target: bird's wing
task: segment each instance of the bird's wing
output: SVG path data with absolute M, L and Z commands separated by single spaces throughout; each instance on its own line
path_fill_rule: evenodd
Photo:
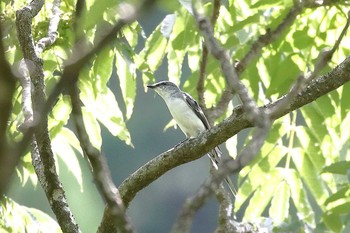
M 200 119 L 203 123 L 206 129 L 209 129 L 210 127 L 209 123 L 202 110 L 196 101 L 188 94 L 184 92 L 183 93 L 184 97 L 186 101 L 186 102 L 194 112 Z

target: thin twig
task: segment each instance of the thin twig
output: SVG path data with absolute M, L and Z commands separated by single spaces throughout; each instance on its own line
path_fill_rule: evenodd
M 42 38 L 37 42 L 35 50 L 38 57 L 47 47 L 51 46 L 56 40 L 58 35 L 58 34 L 57 30 L 60 19 L 61 11 L 59 7 L 60 5 L 61 0 L 54 0 L 53 3 L 52 10 L 52 14 L 49 23 L 48 32 L 47 36 Z
M 267 45 L 273 42 L 280 37 L 280 36 L 287 28 L 291 26 L 300 12 L 301 12 L 302 8 L 300 5 L 296 4 L 295 6 L 291 8 L 287 15 L 281 23 L 273 30 L 272 31 L 268 29 L 264 35 L 259 36 L 258 40 L 254 42 L 250 49 L 242 59 L 235 66 L 238 73 L 242 73 L 250 63 L 253 59 L 260 55 L 261 50 Z
M 131 225 L 126 217 L 125 209 L 121 198 L 118 190 L 114 184 L 111 175 L 105 156 L 97 149 L 92 146 L 90 142 L 88 134 L 85 127 L 82 115 L 81 105 L 80 104 L 81 102 L 78 95 L 78 89 L 75 84 L 70 90 L 73 118 L 77 131 L 77 135 L 80 142 L 81 147 L 85 155 L 89 161 L 92 167 L 93 176 L 98 189 L 106 202 L 113 216 L 114 221 L 121 232 L 133 232 Z
M 304 86 L 309 82 L 317 77 L 322 69 L 329 63 L 333 55 L 338 48 L 348 29 L 350 24 L 350 10 L 348 13 L 348 17 L 347 22 L 337 40 L 333 46 L 332 49 L 323 51 L 320 52 L 315 63 L 313 72 L 305 77 L 305 75 L 300 75 L 295 83 L 292 87 L 290 91 L 284 96 L 283 100 L 279 102 L 279 104 L 274 106 L 271 110 L 270 115 L 271 113 L 271 115 L 273 119 L 275 115 L 279 115 L 278 111 L 282 111 L 285 109 L 281 106 L 289 106 L 297 95 L 298 95 Z

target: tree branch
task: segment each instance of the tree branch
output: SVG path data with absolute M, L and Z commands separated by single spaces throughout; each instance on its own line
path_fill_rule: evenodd
M 265 125 L 259 125 L 256 130 L 251 140 L 249 145 L 244 148 L 235 160 L 230 159 L 226 159 L 220 162 L 219 167 L 214 173 L 214 174 L 207 179 L 194 196 L 187 199 L 181 211 L 180 215 L 174 225 L 172 232 L 176 233 L 179 232 L 183 232 L 184 233 L 189 231 L 194 215 L 200 207 L 201 207 L 205 204 L 213 193 L 219 186 L 222 181 L 226 177 L 231 173 L 237 173 L 253 159 L 258 152 L 262 146 L 268 133 L 270 128 L 271 122 L 267 113 L 262 108 L 261 115 L 262 119 L 260 123 Z
M 54 0 L 53 2 L 52 11 L 52 15 L 49 21 L 48 33 L 46 37 L 41 38 L 37 43 L 35 49 L 37 55 L 40 55 L 45 49 L 46 48 L 50 46 L 56 41 L 58 34 L 57 30 L 60 19 L 61 11 L 59 7 L 61 2 L 61 0 Z
M 302 8 L 298 3 L 293 6 L 283 21 L 272 31 L 268 29 L 264 35 L 259 36 L 258 40 L 254 42 L 247 54 L 236 64 L 236 69 L 238 73 L 242 73 L 246 68 L 251 61 L 259 55 L 262 49 L 263 48 L 277 39 L 287 28 L 291 26 L 302 9 Z
M 53 89 L 47 100 L 44 104 L 42 109 L 39 111 L 40 115 L 47 115 L 51 110 L 58 97 L 62 92 L 65 88 L 70 87 L 76 83 L 78 79 L 79 73 L 82 68 L 94 55 L 103 49 L 103 48 L 117 39 L 116 34 L 121 30 L 123 26 L 132 22 L 138 18 L 146 11 L 152 6 L 155 0 L 145 0 L 137 6 L 133 6 L 128 4 L 121 4 L 120 11 L 120 18 L 110 31 L 98 42 L 97 42 L 95 46 L 91 48 L 82 47 L 78 41 L 73 48 L 72 56 L 66 61 L 66 65 L 64 69 L 63 73 L 60 79 L 56 85 Z M 19 156 L 23 154 L 30 140 L 30 136 L 35 130 L 37 126 L 33 126 L 28 129 L 19 145 L 18 152 Z
M 81 147 L 84 153 L 91 165 L 94 178 L 97 187 L 104 199 L 107 203 L 111 213 L 111 217 L 116 224 L 116 228 L 125 233 L 133 231 L 131 225 L 127 219 L 124 206 L 118 190 L 114 184 L 111 175 L 105 156 L 99 152 L 99 150 L 93 147 L 90 142 L 89 137 L 84 125 L 81 108 L 81 104 L 80 99 L 78 95 L 78 89 L 75 84 L 75 86 L 71 88 L 70 92 L 72 107 L 73 118 L 77 131 L 78 138 L 80 142 Z M 100 224 L 99 231 L 103 232 L 104 226 Z
M 262 48 L 274 42 L 295 20 L 297 16 L 301 11 L 300 7 L 294 6 L 296 7 L 291 8 L 289 12 L 283 21 L 272 31 L 268 30 L 265 34 L 260 36 L 257 41 L 255 41 L 250 49 L 241 61 L 237 61 L 234 66 L 239 76 L 244 71 L 247 66 L 254 58 L 258 57 Z M 230 89 L 230 85 L 227 85 L 225 90 L 222 95 L 217 105 L 208 111 L 213 118 L 215 119 L 221 116 L 226 110 L 228 105 L 232 99 L 235 93 L 232 93 Z M 208 30 L 204 30 L 203 33 L 208 32 Z
M 137 193 L 171 169 L 185 163 L 193 161 L 201 157 L 211 150 L 242 130 L 253 126 L 247 118 L 247 114 L 243 112 L 242 106 L 234 108 L 232 115 L 208 131 L 203 132 L 196 138 L 186 141 L 182 144 L 159 155 L 141 167 L 122 182 L 119 188 L 124 204 L 127 207 Z M 314 101 L 318 98 L 334 90 L 350 81 L 350 55 L 340 64 L 328 73 L 318 78 L 313 80 L 297 95 L 289 106 L 270 116 L 273 120 L 281 117 L 294 110 Z M 275 106 L 285 99 L 285 95 L 278 100 L 260 108 L 269 111 Z
M 33 0 L 30 4 L 21 9 L 16 12 L 16 22 L 18 37 L 30 78 L 34 86 L 33 97 L 33 120 L 38 123 L 34 131 L 28 135 L 32 141 L 32 155 L 34 168 L 38 169 L 37 173 L 41 184 L 49 201 L 51 207 L 56 216 L 58 222 L 63 232 L 81 232 L 69 208 L 65 195 L 64 190 L 56 172 L 55 162 L 51 146 L 51 142 L 48 129 L 48 120 L 47 115 L 38 114 L 44 106 L 46 97 L 45 90 L 43 67 L 42 61 L 38 56 L 49 43 L 44 42 L 44 40 L 35 47 L 33 37 L 32 39 L 31 24 L 32 20 L 41 9 L 44 3 L 42 0 Z M 54 22 L 50 22 L 50 26 L 49 33 L 54 33 L 50 30 L 57 29 L 57 17 L 55 17 L 57 10 L 52 18 Z M 55 1 L 54 4 L 59 4 L 59 1 Z M 28 84 L 27 80 L 21 82 Z M 31 98 L 30 94 L 25 97 Z
M 228 52 L 219 45 L 219 43 L 214 36 L 213 30 L 208 19 L 203 15 L 199 14 L 195 6 L 193 6 L 193 14 L 195 18 L 199 28 L 203 35 L 206 44 L 208 49 L 213 56 L 219 61 L 221 65 L 221 69 L 225 77 L 229 90 L 233 93 L 237 93 L 241 100 L 243 105 L 244 109 L 248 115 L 248 118 L 252 121 L 254 125 L 262 125 L 264 124 L 256 103 L 254 99 L 249 94 L 248 90 L 239 78 L 239 76 L 236 70 L 232 64 L 231 65 L 230 58 Z

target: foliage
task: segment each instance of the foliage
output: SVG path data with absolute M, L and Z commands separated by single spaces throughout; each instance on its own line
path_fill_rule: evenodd
M 19 205 L 9 198 L 3 198 L 0 205 L 0 212 L 1 216 L 0 221 L 0 232 L 26 232 L 30 233 L 45 232 L 62 232 L 58 224 L 50 217 L 46 214 L 39 210 Z
M 244 213 L 244 220 L 253 220 L 262 216 L 272 218 L 276 230 L 292 229 L 299 231 L 310 229 L 326 229 L 337 232 L 350 228 L 350 188 L 349 184 L 350 176 L 350 102 L 346 99 L 350 94 L 350 85 L 348 84 L 312 103 L 276 121 L 261 151 L 254 161 L 240 172 L 235 210 Z M 187 1 L 179 1 L 162 5 L 169 13 L 149 35 L 145 35 L 140 23 L 136 22 L 123 28 L 116 43 L 107 47 L 97 54 L 81 72 L 79 79 L 80 96 L 84 106 L 83 111 L 84 123 L 94 147 L 100 149 L 102 144 L 101 123 L 114 135 L 132 147 L 132 139 L 126 123 L 132 115 L 137 91 L 136 79 L 141 76 L 144 85 L 155 81 L 155 74 L 165 60 L 168 66 L 168 79 L 182 86 L 184 90 L 196 98 L 198 94 L 196 88 L 203 48 L 203 41 Z M 331 6 L 303 9 L 296 21 L 275 41 L 263 49 L 259 57 L 249 64 L 241 77 L 258 103 L 263 104 L 277 99 L 287 92 L 299 74 L 312 70 L 319 52 L 328 47 L 332 47 L 346 20 L 348 6 L 335 3 Z M 260 1 L 245 0 L 240 2 L 230 0 L 220 6 L 220 12 L 214 29 L 216 37 L 229 52 L 232 59 L 242 59 L 258 36 L 277 27 L 294 3 L 290 0 Z M 86 10 L 77 27 L 80 31 L 76 33 L 71 26 L 75 10 L 74 1 L 68 0 L 61 3 L 62 14 L 57 42 L 42 54 L 47 92 L 49 93 L 57 82 L 65 60 L 72 55 L 71 47 L 75 38 L 83 35 L 88 46 L 94 45 L 119 17 L 116 13 L 117 1 L 87 1 Z M 81 185 L 82 177 L 77 157 L 83 153 L 74 133 L 68 126 L 71 109 L 69 100 L 63 93 L 49 116 L 49 129 L 53 143 L 52 148 L 56 156 L 61 157 Z M 25 3 L 5 1 L 1 3 L 2 15 L 7 35 L 3 40 L 9 62 L 16 68 L 20 56 L 15 35 L 15 11 Z M 217 104 L 225 89 L 226 83 L 217 60 L 209 55 L 205 75 L 205 99 L 207 108 Z M 1 207 L 2 225 L 4 229 L 27 226 L 27 232 L 35 224 L 31 216 L 36 214 L 28 208 L 21 206 L 6 198 Z M 20 138 L 16 127 L 24 120 L 21 110 L 21 87 L 15 96 L 8 135 L 14 143 Z M 33 33 L 35 41 L 41 38 L 47 27 L 51 3 L 47 2 L 33 23 Z M 350 38 L 346 37 L 325 72 L 343 60 L 350 51 Z M 18 172 L 24 183 L 35 174 L 27 156 L 23 159 Z M 110 86 L 113 71 L 117 74 L 121 96 L 117 96 Z M 22 226 L 5 222 L 15 216 L 23 222 Z M 209 1 L 204 8 L 207 15 L 211 15 L 213 5 Z M 236 146 L 229 145 L 230 154 L 235 154 Z M 51 227 L 55 225 L 45 217 Z

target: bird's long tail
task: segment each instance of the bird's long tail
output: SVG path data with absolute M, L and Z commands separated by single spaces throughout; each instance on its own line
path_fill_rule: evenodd
M 222 156 L 222 153 L 219 147 L 215 147 L 212 151 L 208 153 L 209 158 L 210 158 L 215 169 L 218 170 L 218 165 L 220 160 Z M 236 197 L 237 191 L 230 177 L 228 175 L 225 179 L 225 181 L 230 191 L 234 197 Z

